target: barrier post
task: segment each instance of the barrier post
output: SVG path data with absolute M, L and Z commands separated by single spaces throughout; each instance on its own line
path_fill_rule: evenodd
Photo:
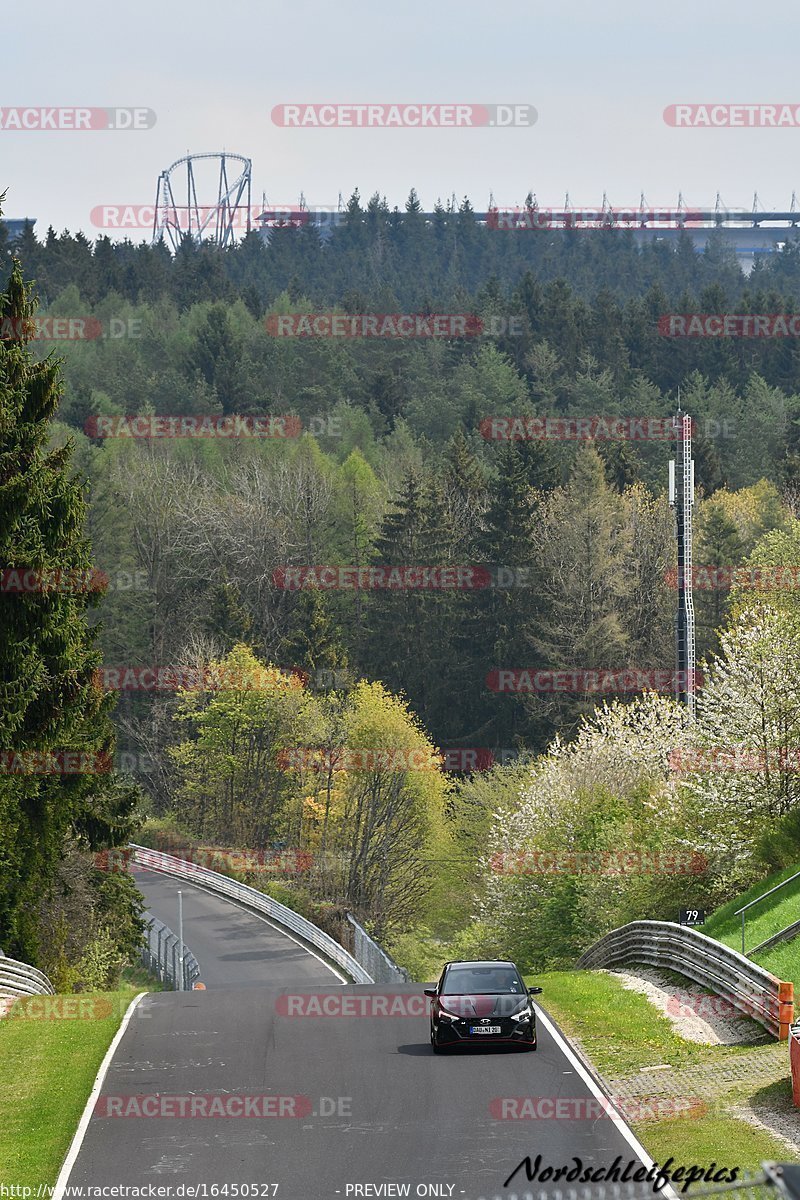
M 795 1107 L 800 1109 L 800 1024 L 793 1026 L 790 1031 L 790 1059 L 792 1079 L 793 1101 Z
M 779 1040 L 787 1040 L 794 1020 L 793 982 L 780 982 L 778 991 L 779 1009 Z

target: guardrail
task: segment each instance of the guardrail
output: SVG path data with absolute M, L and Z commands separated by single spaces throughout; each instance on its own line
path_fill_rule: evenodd
M 410 982 L 410 975 L 405 969 L 397 965 L 369 935 L 355 918 L 349 912 L 345 915 L 352 929 L 353 955 L 359 963 L 370 975 L 375 983 L 383 983 Z
M 46 975 L 37 969 L 27 964 L 8 958 L 0 950 L 0 996 L 21 996 L 42 994 L 51 995 L 55 994 L 55 989 Z
M 148 924 L 145 934 L 146 940 L 142 947 L 141 960 L 144 966 L 155 973 L 161 981 L 169 984 L 175 990 L 190 990 L 193 983 L 200 978 L 200 969 L 195 957 L 184 943 L 181 951 L 180 939 L 172 930 L 157 918 L 148 912 L 147 916 Z
M 698 931 L 669 922 L 643 920 L 629 923 L 607 934 L 585 952 L 575 965 L 579 968 L 595 968 L 628 961 L 650 964 L 674 970 L 726 997 L 735 1008 L 759 1022 L 781 1041 L 787 1039 L 794 1012 L 793 983 L 782 981 L 738 952 Z
M 330 936 L 297 913 L 257 890 L 212 870 L 162 852 L 131 844 L 134 860 L 137 865 L 159 871 L 195 884 L 233 900 L 269 917 L 274 923 L 293 932 L 340 968 L 356 983 L 375 983 L 374 979 L 351 954 Z

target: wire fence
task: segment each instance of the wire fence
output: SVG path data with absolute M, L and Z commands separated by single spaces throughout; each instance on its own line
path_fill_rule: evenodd
M 144 966 L 157 975 L 160 981 L 167 984 L 174 990 L 191 990 L 193 983 L 200 978 L 200 969 L 196 959 L 184 944 L 182 948 L 179 938 L 173 931 L 156 917 L 148 914 L 148 924 L 141 953 L 141 960 Z
M 386 984 L 411 981 L 409 973 L 403 968 L 397 965 L 371 937 L 351 914 L 347 913 L 347 919 L 352 931 L 352 944 L 350 948 L 354 958 L 377 984 Z
M 178 857 L 131 844 L 134 860 L 138 866 L 159 871 L 176 878 L 184 879 L 216 894 L 227 897 L 266 916 L 274 923 L 297 934 L 301 939 L 322 952 L 325 958 L 340 967 L 354 983 L 374 983 L 373 978 L 339 942 L 296 912 L 256 889 L 227 876 Z

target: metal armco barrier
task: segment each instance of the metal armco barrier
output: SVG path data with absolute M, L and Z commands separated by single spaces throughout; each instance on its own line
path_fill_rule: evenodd
M 698 931 L 669 922 L 643 920 L 630 923 L 608 933 L 582 955 L 576 965 L 578 969 L 605 968 L 615 963 L 634 962 L 669 968 L 722 995 L 735 1007 L 761 1024 L 780 1040 L 787 1040 L 794 1014 L 793 983 L 782 981 L 738 952 Z
M 351 914 L 347 913 L 347 919 L 353 930 L 353 955 L 362 967 L 368 971 L 375 983 L 384 984 L 400 982 L 410 982 L 409 973 L 403 968 L 399 967 L 369 935 Z
M 161 981 L 169 984 L 175 990 L 190 990 L 192 985 L 200 976 L 200 969 L 196 959 L 184 942 L 183 949 L 183 970 L 181 979 L 181 953 L 179 937 L 157 918 L 148 913 L 146 917 L 148 923 L 141 955 L 142 964 L 156 974 Z
M 800 1024 L 794 1024 L 790 1030 L 790 1060 L 792 1080 L 793 1098 L 794 1106 L 800 1108 Z
M 51 995 L 55 994 L 54 988 L 46 975 L 37 969 L 27 964 L 5 957 L 0 950 L 0 996 L 8 997 L 34 995 L 38 994 Z
M 255 889 L 209 869 L 161 852 L 131 844 L 135 865 L 163 872 L 173 877 L 187 880 L 216 894 L 224 896 L 265 915 L 278 925 L 293 932 L 316 949 L 337 966 L 355 983 L 374 983 L 375 981 L 353 956 L 331 937 L 297 913 Z

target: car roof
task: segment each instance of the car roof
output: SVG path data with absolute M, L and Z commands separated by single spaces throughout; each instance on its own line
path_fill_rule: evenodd
M 459 960 L 445 963 L 445 967 L 512 967 L 517 970 L 516 964 L 510 960 Z

